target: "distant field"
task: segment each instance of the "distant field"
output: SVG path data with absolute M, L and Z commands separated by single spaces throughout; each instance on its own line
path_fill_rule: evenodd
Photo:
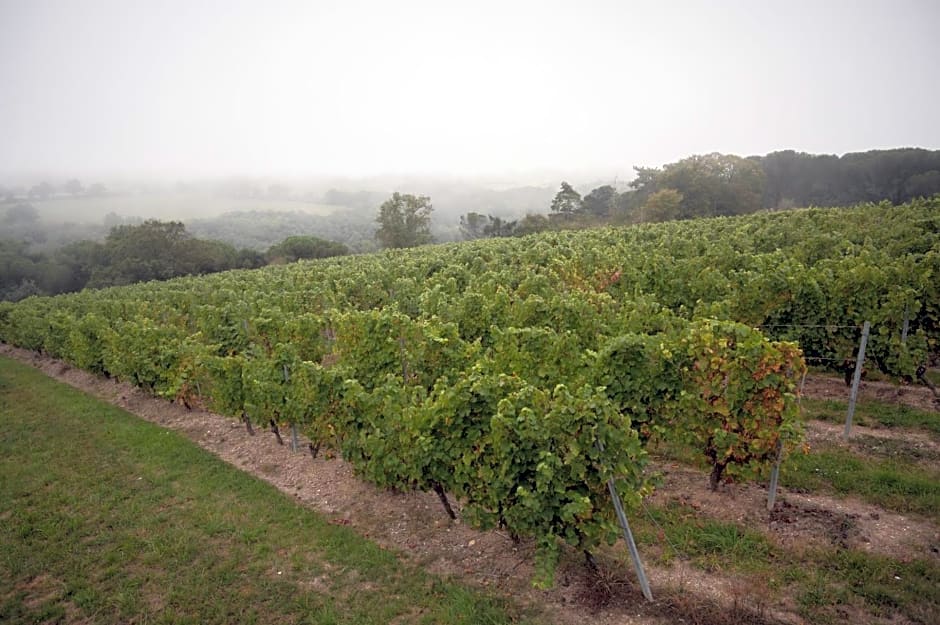
M 348 209 L 341 206 L 289 200 L 248 199 L 224 197 L 206 192 L 134 194 L 117 194 L 100 197 L 60 198 L 32 202 L 44 221 L 55 223 L 68 222 L 100 222 L 104 216 L 112 212 L 125 217 L 136 217 L 162 219 L 186 220 L 214 217 L 230 211 L 268 210 L 273 211 L 300 211 L 316 215 L 327 215 Z

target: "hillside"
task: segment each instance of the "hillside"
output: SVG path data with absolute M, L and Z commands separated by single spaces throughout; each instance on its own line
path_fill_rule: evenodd
M 709 570 L 725 561 L 739 576 L 779 561 L 792 573 L 772 589 L 780 610 L 829 618 L 828 609 L 808 603 L 808 580 L 794 571 L 814 568 L 836 602 L 873 617 L 887 608 L 917 623 L 936 598 L 889 593 L 890 601 L 871 596 L 885 567 L 903 567 L 904 575 L 926 586 L 936 573 L 935 562 L 867 550 L 849 534 L 810 553 L 794 549 L 785 536 L 751 532 L 760 487 L 783 459 L 782 485 L 825 496 L 774 511 L 771 522 L 802 527 L 804 516 L 861 527 L 860 513 L 922 527 L 896 548 L 907 555 L 931 543 L 938 512 L 934 456 L 919 460 L 904 446 L 900 463 L 865 448 L 842 449 L 825 439 L 813 455 L 801 453 L 807 430 L 799 399 L 807 363 L 839 371 L 852 364 L 863 321 L 871 322 L 868 369 L 913 383 L 937 352 L 940 198 L 901 205 L 865 205 L 582 231 L 559 231 L 521 238 L 479 241 L 309 262 L 30 300 L 0 307 L 0 339 L 134 385 L 192 409 L 203 408 L 241 420 L 249 431 L 262 427 L 305 434 L 312 454 L 340 454 L 359 477 L 382 489 L 423 491 L 438 498 L 445 512 L 483 530 L 497 527 L 532 550 L 530 582 L 549 590 L 570 574 L 572 548 L 598 571 L 619 570 L 618 585 L 631 586 L 604 546 L 621 532 L 609 495 L 615 490 L 634 519 L 643 509 L 674 544 L 650 550 L 658 568 L 680 553 L 686 563 Z M 734 518 L 716 514 L 731 484 L 748 502 Z M 831 495 L 861 497 L 868 507 L 839 518 Z M 868 577 L 858 587 L 835 589 L 855 565 Z M 655 531 L 639 521 L 638 538 L 648 544 Z M 787 597 L 802 597 L 799 608 L 787 604 Z

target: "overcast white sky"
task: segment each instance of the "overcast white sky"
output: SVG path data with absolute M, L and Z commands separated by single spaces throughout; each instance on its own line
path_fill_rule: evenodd
M 940 147 L 940 0 L 840 1 L 488 1 L 274 1 L 0 0 L 0 174 L 47 172 L 80 175 L 116 173 L 162 175 L 447 173 L 456 175 L 537 170 L 630 172 L 633 164 L 660 165 L 691 154 L 717 151 L 746 155 L 786 148 L 831 153 L 901 146 Z

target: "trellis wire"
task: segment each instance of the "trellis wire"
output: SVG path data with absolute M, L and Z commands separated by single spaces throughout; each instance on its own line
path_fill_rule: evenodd
M 821 328 L 844 329 L 857 329 L 858 325 L 832 324 L 761 324 L 756 326 L 758 328 Z
M 678 548 L 670 539 L 666 531 L 656 520 L 646 505 L 642 500 L 641 504 L 647 516 L 656 528 L 658 528 L 667 544 L 672 548 L 675 553 L 679 555 L 683 559 L 687 560 L 689 559 L 688 555 Z

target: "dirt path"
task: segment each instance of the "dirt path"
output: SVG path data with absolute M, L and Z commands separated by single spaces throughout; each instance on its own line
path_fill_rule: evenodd
M 551 620 L 563 625 L 587 623 L 653 625 L 679 622 L 716 623 L 802 623 L 793 613 L 768 608 L 750 580 L 696 570 L 681 562 L 669 569 L 646 565 L 657 601 L 651 605 L 643 601 L 622 545 L 601 554 L 602 575 L 600 579 L 585 567 L 580 554 L 569 553 L 562 559 L 555 588 L 544 592 L 531 588 L 533 546 L 526 542 L 515 544 L 504 532 L 480 532 L 458 522 L 449 521 L 434 493 L 389 493 L 357 479 L 348 464 L 336 458 L 312 458 L 308 452 L 291 453 L 289 446 L 280 446 L 268 430 L 250 437 L 242 425 L 229 418 L 165 402 L 129 385 L 102 378 L 26 351 L 0 344 L 0 353 L 34 366 L 49 375 L 162 426 L 182 432 L 199 445 L 237 467 L 258 476 L 338 524 L 349 525 L 381 545 L 398 551 L 407 559 L 435 573 L 486 588 L 522 604 L 539 607 Z M 653 502 L 675 500 L 700 509 L 713 517 L 761 528 L 784 545 L 814 542 L 857 547 L 893 555 L 937 547 L 937 528 L 931 524 L 849 500 L 781 493 L 779 507 L 772 516 L 765 510 L 766 492 L 757 485 L 740 485 L 720 493 L 709 493 L 703 486 L 706 479 L 703 473 L 675 465 L 663 467 L 666 485 L 654 498 Z
M 920 410 L 940 412 L 940 399 L 936 398 L 930 389 L 921 385 L 899 386 L 887 382 L 861 381 L 859 388 L 858 401 L 875 400 L 887 403 L 903 404 Z M 804 396 L 815 399 L 832 399 L 844 401 L 849 401 L 850 389 L 841 378 L 818 375 L 807 375 L 804 386 Z

